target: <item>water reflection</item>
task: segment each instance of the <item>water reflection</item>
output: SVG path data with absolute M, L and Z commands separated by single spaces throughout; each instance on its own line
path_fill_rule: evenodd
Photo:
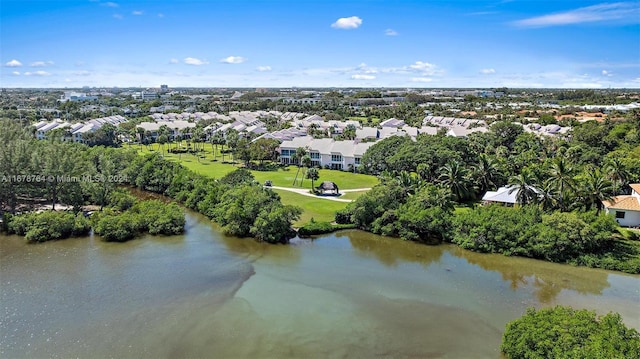
M 351 246 L 355 249 L 357 254 L 366 257 L 374 257 L 387 267 L 395 267 L 404 262 L 418 263 L 426 267 L 435 262 L 439 262 L 445 250 L 446 246 L 430 246 L 409 242 L 402 242 L 400 239 L 377 236 L 366 232 L 355 230 L 337 232 L 334 237 L 339 238 L 347 237 L 349 239 Z
M 568 265 L 556 264 L 538 260 L 477 253 L 465 250 L 458 247 L 451 247 L 452 253 L 486 270 L 499 272 L 504 280 L 508 282 L 512 290 L 531 285 L 537 289 L 533 292 L 541 303 L 551 303 L 564 288 L 583 294 L 602 294 L 603 290 L 609 287 L 608 272 L 603 270 L 575 267 Z

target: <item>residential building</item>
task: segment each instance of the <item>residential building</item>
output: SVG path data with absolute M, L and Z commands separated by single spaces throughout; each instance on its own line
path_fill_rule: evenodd
M 310 136 L 292 138 L 291 140 L 283 141 L 279 149 L 280 153 L 280 161 L 284 164 L 296 164 L 295 154 L 297 149 L 301 147 L 307 149 L 313 166 L 322 167 L 326 167 L 339 170 L 349 170 L 357 168 L 361 163 L 361 158 L 369 147 L 374 144 L 371 142 L 361 143 L 353 140 L 337 141 L 331 138 L 314 139 Z
M 630 184 L 632 191 L 630 195 L 622 195 L 616 196 L 610 200 L 607 200 L 602 202 L 607 213 L 614 216 L 616 220 L 621 226 L 630 227 L 640 227 L 640 183 Z

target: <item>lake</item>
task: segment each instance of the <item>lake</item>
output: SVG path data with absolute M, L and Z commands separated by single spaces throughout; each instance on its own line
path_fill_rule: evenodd
M 188 211 L 185 235 L 166 237 L 147 236 L 124 243 L 106 243 L 94 236 L 33 245 L 26 244 L 23 238 L 0 236 L 0 358 L 68 357 L 101 358 L 215 357 L 220 358 L 328 358 L 414 357 L 431 358 L 500 357 L 499 347 L 506 322 L 520 317 L 528 306 L 543 307 L 561 304 L 602 312 L 619 311 L 627 325 L 640 329 L 640 276 L 504 256 L 472 253 L 451 245 L 429 246 L 377 236 L 356 230 L 344 231 L 310 240 L 294 239 L 291 245 L 269 245 L 222 235 L 216 226 L 203 217 Z

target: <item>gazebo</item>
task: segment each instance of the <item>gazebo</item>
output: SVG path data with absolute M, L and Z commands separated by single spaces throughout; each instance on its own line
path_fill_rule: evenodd
M 337 185 L 333 182 L 329 181 L 325 181 L 319 186 L 315 188 L 322 194 L 326 194 L 326 191 L 331 191 L 332 194 L 337 195 L 339 194 L 339 189 Z

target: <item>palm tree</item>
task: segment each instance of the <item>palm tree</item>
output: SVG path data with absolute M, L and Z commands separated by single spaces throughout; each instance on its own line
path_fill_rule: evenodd
M 311 157 L 307 154 L 305 154 L 301 159 L 301 161 L 303 169 L 303 174 L 301 180 L 300 186 L 304 185 L 303 184 L 304 178 L 305 178 L 308 171 L 311 167 L 312 161 L 311 162 Z
M 523 169 L 520 174 L 511 177 L 508 182 L 508 184 L 513 187 L 509 190 L 509 194 L 516 192 L 516 202 L 522 205 L 537 203 L 539 198 L 538 195 L 539 190 L 535 186 L 535 177 L 533 173 L 527 169 Z
M 493 188 L 498 187 L 498 184 L 503 175 L 502 174 L 495 159 L 484 154 L 480 154 L 478 159 L 478 163 L 473 169 L 473 177 L 478 179 L 479 189 L 480 193 L 485 193 L 489 188 Z
M 412 195 L 416 193 L 420 189 L 424 183 L 421 178 L 409 172 L 402 170 L 395 178 L 396 182 L 402 187 L 405 195 Z
M 444 165 L 440 170 L 440 175 L 438 178 L 440 183 L 449 188 L 456 198 L 457 202 L 469 197 L 472 191 L 472 185 L 469 176 L 469 170 L 460 162 L 454 160 Z
M 629 180 L 630 174 L 622 160 L 619 158 L 612 158 L 607 161 L 606 168 L 607 174 L 609 179 L 613 180 L 613 194 L 617 195 L 619 190 Z
M 311 179 L 311 190 L 313 191 L 315 187 L 314 188 L 314 184 L 315 180 L 319 179 L 319 170 L 313 167 L 311 169 L 310 167 L 306 173 L 306 177 L 310 179 Z
M 295 185 L 297 181 L 298 175 L 301 169 L 302 162 L 302 158 L 307 154 L 307 150 L 303 147 L 298 147 L 295 152 L 294 157 L 293 157 L 298 168 L 293 183 L 293 185 Z
M 612 195 L 614 192 L 612 182 L 607 179 L 600 169 L 591 167 L 586 169 L 582 185 L 580 186 L 581 190 L 581 194 L 584 200 L 585 209 L 589 211 L 594 204 L 597 212 L 599 214 L 603 207 L 603 201 L 612 199 Z
M 217 151 L 218 145 L 222 145 L 221 146 L 225 144 L 225 140 L 224 137 L 221 132 L 217 131 L 210 137 L 214 158 L 215 161 L 217 157 Z M 223 156 L 223 160 L 224 162 L 224 158 Z M 215 144 L 215 149 L 214 147 Z
M 561 211 L 566 210 L 564 200 L 566 197 L 567 191 L 575 189 L 574 171 L 573 167 L 562 157 L 558 157 L 553 162 L 549 173 L 550 177 L 548 181 L 551 185 L 557 189 L 559 206 Z

